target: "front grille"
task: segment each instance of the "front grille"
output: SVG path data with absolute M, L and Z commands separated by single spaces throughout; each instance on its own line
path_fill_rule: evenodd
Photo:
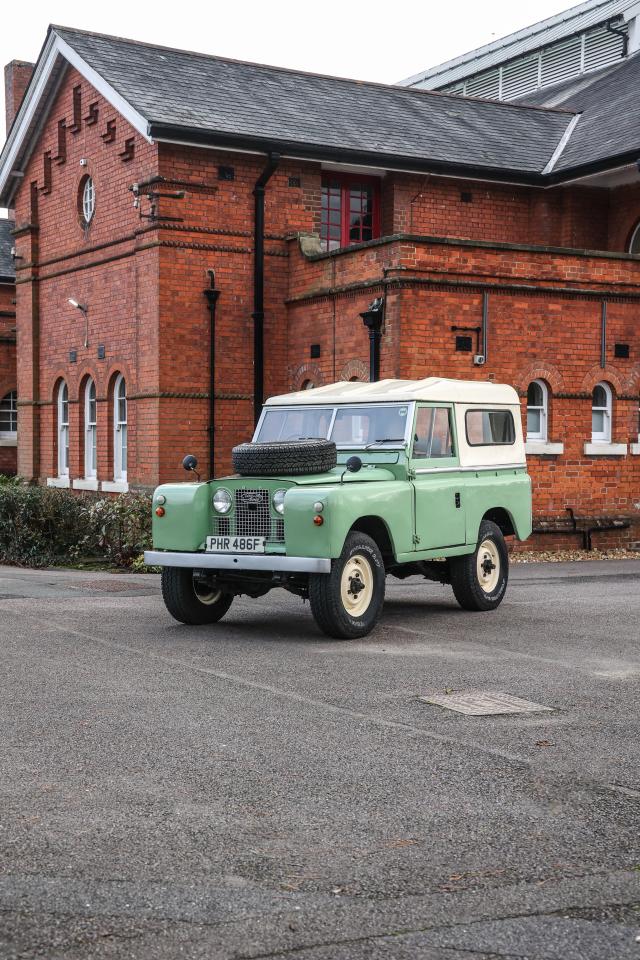
M 235 491 L 235 510 L 232 516 L 223 518 L 219 517 L 214 518 L 213 529 L 214 534 L 223 536 L 230 535 L 255 537 L 265 537 L 269 542 L 284 543 L 285 539 L 284 528 L 284 519 L 272 517 L 270 500 L 271 496 L 268 490 L 260 489 L 243 489 Z

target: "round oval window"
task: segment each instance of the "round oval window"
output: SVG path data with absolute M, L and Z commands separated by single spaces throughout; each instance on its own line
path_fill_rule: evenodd
M 83 220 L 87 226 L 90 223 L 95 213 L 95 189 L 92 177 L 88 176 L 84 178 L 81 187 L 81 207 Z

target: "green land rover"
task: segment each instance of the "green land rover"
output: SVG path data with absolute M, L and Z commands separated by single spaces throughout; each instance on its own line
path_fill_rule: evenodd
M 494 610 L 504 598 L 508 577 L 508 557 L 504 535 L 525 539 L 531 532 L 531 482 L 527 472 L 518 397 L 513 387 L 491 383 L 430 378 L 418 381 L 387 380 L 371 384 L 344 382 L 272 398 L 266 402 L 252 442 L 233 448 L 235 474 L 206 482 L 171 483 L 156 488 L 153 503 L 153 550 L 144 554 L 147 564 L 162 566 L 162 592 L 168 611 L 185 624 L 215 623 L 228 611 L 235 596 L 259 597 L 278 586 L 309 600 L 316 623 L 328 636 L 344 639 L 363 637 L 372 630 L 383 610 L 387 574 L 401 579 L 416 575 L 451 585 L 458 603 L 468 611 Z M 195 469 L 195 459 L 186 457 L 185 467 Z

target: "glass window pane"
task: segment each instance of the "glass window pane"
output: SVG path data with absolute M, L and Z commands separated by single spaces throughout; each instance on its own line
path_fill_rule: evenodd
M 267 410 L 264 417 L 257 440 L 259 442 L 272 442 L 284 440 L 294 440 L 302 438 L 313 438 L 326 439 L 328 432 L 333 412 L 332 408 L 306 408 L 302 407 L 294 410 Z
M 533 410 L 529 409 L 527 412 L 527 432 L 529 435 L 534 434 L 540 434 L 541 430 L 541 414 L 540 410 Z
M 605 415 L 604 411 L 594 409 L 592 413 L 592 431 L 594 435 L 599 434 L 601 435 L 605 433 Z
M 338 409 L 331 434 L 331 439 L 339 445 L 348 447 L 387 442 L 402 443 L 404 439 L 408 409 L 405 404 L 386 407 L 346 407 Z
M 594 387 L 593 394 L 593 407 L 607 407 L 607 395 L 605 390 L 602 385 L 599 384 Z
M 527 403 L 531 406 L 543 406 L 543 393 L 540 384 L 533 382 L 529 384 L 527 395 Z
M 512 413 L 508 410 L 467 410 L 465 417 L 467 440 L 470 446 L 487 445 L 512 445 L 515 441 L 515 428 Z

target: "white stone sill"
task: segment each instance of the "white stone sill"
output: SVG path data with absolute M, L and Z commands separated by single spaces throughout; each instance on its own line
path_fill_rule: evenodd
M 91 491 L 97 491 L 99 488 L 99 483 L 97 478 L 82 478 L 80 479 L 74 479 L 72 483 L 73 489 Z
M 552 442 L 537 440 L 528 440 L 525 444 L 525 452 L 527 455 L 550 456 L 556 456 L 564 453 L 564 444 L 559 442 Z
M 101 484 L 101 489 L 103 492 L 116 493 L 127 493 L 129 489 L 128 481 L 103 481 Z
M 17 436 L 0 436 L 0 447 L 17 447 Z
M 584 443 L 584 454 L 588 456 L 627 456 L 628 448 L 627 444 L 618 443 L 596 442 Z
M 69 489 L 70 485 L 70 480 L 68 476 L 62 476 L 64 477 L 47 478 L 47 486 L 50 487 Z
M 640 455 L 640 442 L 638 443 L 632 443 L 630 446 L 630 453 L 633 455 Z

